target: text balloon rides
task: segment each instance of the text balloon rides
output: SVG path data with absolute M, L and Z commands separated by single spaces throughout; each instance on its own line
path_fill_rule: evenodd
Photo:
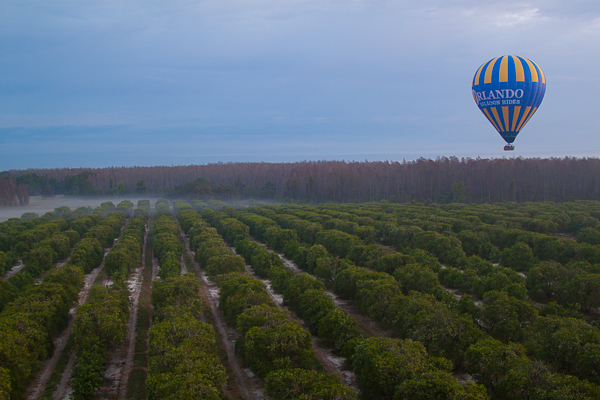
M 482 65 L 477 71 L 474 77 L 472 87 L 473 95 L 478 107 L 507 143 L 504 150 L 514 150 L 513 142 L 523 127 L 537 110 L 543 99 L 546 87 L 545 77 L 541 69 L 532 61 L 526 58 L 512 55 L 493 58 Z

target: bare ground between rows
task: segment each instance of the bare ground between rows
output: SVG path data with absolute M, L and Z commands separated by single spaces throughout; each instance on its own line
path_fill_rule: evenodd
M 210 315 L 206 317 L 214 326 L 219 334 L 221 339 L 218 344 L 218 351 L 226 353 L 226 359 L 222 361 L 226 369 L 228 380 L 226 387 L 223 388 L 225 394 L 232 399 L 259 400 L 265 399 L 263 386 L 261 381 L 248 369 L 242 367 L 243 363 L 235 352 L 235 342 L 238 338 L 237 332 L 233 329 L 227 327 L 224 321 L 224 317 L 218 307 L 219 301 L 219 290 L 216 284 L 209 280 L 194 258 L 194 253 L 190 251 L 189 244 L 189 237 L 184 234 L 179 226 L 180 233 L 185 243 L 185 250 L 190 257 L 192 264 L 201 278 L 202 284 L 199 293 L 204 304 L 210 306 Z

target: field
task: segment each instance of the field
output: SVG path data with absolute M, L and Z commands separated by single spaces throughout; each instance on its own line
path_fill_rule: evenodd
M 0 222 L 1 301 L 0 398 L 151 399 L 173 398 L 314 399 L 542 399 L 565 398 L 592 399 L 600 397 L 600 203 L 592 201 L 565 203 L 430 204 L 377 202 L 356 204 L 274 205 L 259 203 L 233 207 L 219 200 L 158 200 L 151 204 L 149 200 L 103 202 L 93 209 L 60 207 L 42 216 Z

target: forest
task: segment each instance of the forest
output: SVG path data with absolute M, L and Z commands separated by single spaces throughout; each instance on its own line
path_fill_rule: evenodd
M 0 205 L 27 204 L 27 196 L 50 196 L 61 194 L 72 196 L 124 195 L 128 194 L 149 195 L 171 198 L 239 200 L 260 199 L 315 204 L 330 202 L 343 203 L 358 203 L 385 200 L 396 202 L 412 201 L 445 204 L 455 202 L 477 203 L 543 201 L 559 202 L 598 199 L 600 195 L 600 158 L 499 158 L 493 159 L 444 157 L 433 160 L 421 158 L 414 161 L 353 162 L 339 161 L 308 161 L 292 163 L 219 163 L 203 165 L 142 167 L 71 168 L 12 170 L 0 173 Z
M 191 398 L 230 399 L 596 399 L 600 397 L 600 205 L 599 201 L 500 203 L 393 203 L 388 201 L 316 205 L 270 204 L 254 201 L 247 207 L 217 199 L 166 200 L 105 202 L 95 209 L 60 207 L 41 216 L 28 213 L 0 224 L 0 399 L 62 398 L 69 392 L 74 399 L 186 399 Z

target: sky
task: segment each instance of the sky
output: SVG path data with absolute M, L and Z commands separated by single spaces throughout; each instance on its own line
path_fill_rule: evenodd
M 493 1 L 481 0 L 322 0 L 82 1 L 0 1 L 0 170 L 35 168 L 182 165 L 222 162 L 292 162 L 306 160 L 408 160 L 446 156 L 471 157 L 552 157 L 600 155 L 600 73 L 600 0 Z M 478 67 L 489 59 L 508 53 L 533 59 L 545 73 L 547 88 L 543 103 L 516 140 L 516 151 L 506 154 L 501 137 L 478 110 L 471 93 L 471 82 Z

